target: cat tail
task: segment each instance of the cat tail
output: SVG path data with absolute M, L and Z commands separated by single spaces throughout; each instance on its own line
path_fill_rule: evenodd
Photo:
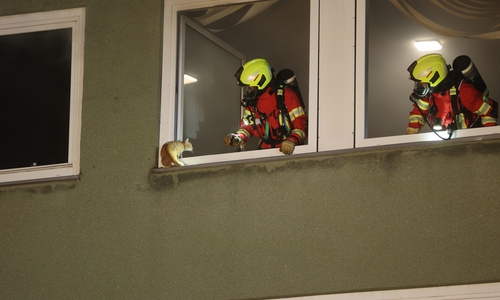
M 169 168 L 173 167 L 173 163 L 171 159 L 169 158 L 163 158 L 162 160 L 162 164 L 164 168 Z

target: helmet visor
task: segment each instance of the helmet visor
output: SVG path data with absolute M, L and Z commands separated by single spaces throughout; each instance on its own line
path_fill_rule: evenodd
M 245 83 L 241 82 L 241 78 L 240 78 L 243 71 L 244 70 L 243 67 L 240 67 L 236 73 L 235 72 L 235 76 L 237 80 L 237 84 L 241 86 L 247 86 L 247 84 L 243 84 Z
M 415 82 L 413 91 L 417 97 L 418 96 L 419 98 L 423 98 L 429 95 L 432 91 L 432 90 L 429 83 L 421 82 Z
M 257 97 L 258 91 L 257 87 L 245 86 L 243 88 L 243 95 L 244 99 L 249 100 L 255 100 Z

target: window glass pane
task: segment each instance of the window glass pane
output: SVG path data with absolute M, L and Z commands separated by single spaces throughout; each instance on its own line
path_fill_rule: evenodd
M 237 1 L 219 2 L 213 7 L 207 6 L 207 2 L 195 0 L 184 1 L 176 0 L 165 7 L 166 12 L 179 19 L 183 17 L 190 20 L 184 32 L 181 26 L 183 22 L 177 22 L 179 29 L 165 23 L 164 46 L 176 45 L 164 51 L 164 69 L 162 97 L 162 119 L 160 133 L 160 147 L 166 142 L 174 139 L 179 140 L 189 137 L 194 147 L 194 153 L 183 153 L 186 164 L 196 164 L 281 155 L 280 151 L 257 150 L 259 138 L 253 136 L 247 143 L 241 153 L 234 147 L 229 148 L 222 143 L 227 134 L 237 132 L 241 119 L 241 88 L 237 86 L 234 75 L 245 59 L 265 58 L 275 70 L 276 75 L 281 69 L 292 69 L 296 74 L 308 113 L 309 123 L 317 123 L 317 86 L 309 87 L 310 77 L 317 77 L 317 65 L 309 66 L 310 61 L 317 62 L 317 36 L 311 36 L 311 30 L 317 35 L 317 26 L 311 26 L 311 2 L 300 0 L 285 0 L 251 1 L 244 3 Z M 316 150 L 316 126 L 309 126 L 309 136 L 304 145 L 297 146 L 294 153 L 304 153 Z M 225 51 L 214 50 L 219 41 L 241 54 L 242 59 L 227 59 Z M 181 84 L 184 74 L 191 76 L 201 74 L 209 77 L 201 84 L 201 76 L 196 83 Z M 200 41 L 207 38 L 207 31 L 218 40 L 214 44 Z M 172 29 L 178 33 L 177 41 L 170 41 Z M 175 92 L 170 88 L 174 83 L 176 87 Z M 316 50 L 310 52 L 311 47 Z M 176 65 L 171 64 L 175 60 Z
M 68 162 L 70 103 L 71 75 L 71 56 L 72 28 L 61 29 L 0 36 L 0 145 L 2 145 L 0 155 L 0 169 L 6 169 L 64 163 Z
M 498 20 L 492 14 L 500 8 L 500 3 L 489 2 L 489 8 L 479 7 L 471 1 L 468 6 L 459 7 L 447 4 L 441 5 L 437 2 L 420 0 L 413 1 L 369 0 L 366 4 L 367 61 L 366 92 L 366 108 L 365 117 L 366 127 L 365 138 L 371 138 L 404 135 L 408 124 L 408 116 L 413 107 L 409 99 L 414 84 L 409 79 L 408 66 L 419 57 L 432 52 L 442 54 L 449 66 L 458 55 L 470 56 L 489 88 L 491 98 L 498 101 L 500 97 L 500 85 L 494 84 L 500 80 L 498 69 L 500 58 L 497 54 L 500 47 L 500 34 L 493 29 Z M 413 42 L 421 40 L 438 40 L 443 46 L 441 50 L 418 51 Z M 427 124 L 421 132 L 430 132 Z
M 235 56 L 188 25 L 186 25 L 185 40 L 185 56 L 184 73 L 198 80 L 192 83 L 184 83 L 184 91 L 182 100 L 183 106 L 183 140 L 187 137 L 196 148 L 193 153 L 185 153 L 185 157 L 234 152 L 238 149 L 225 146 L 222 141 L 229 132 L 236 130 L 240 119 L 240 105 L 238 100 L 241 94 L 241 90 L 235 83 L 234 72 L 242 62 L 241 58 Z
M 207 25 L 214 33 L 218 37 L 245 55 L 248 60 L 255 58 L 265 58 L 275 70 L 275 74 L 281 70 L 288 68 L 294 70 L 307 109 L 309 105 L 309 62 L 311 41 L 310 34 L 310 14 L 311 4 L 309 0 L 284 0 L 276 1 L 258 1 L 252 4 L 236 5 L 232 6 L 234 12 L 219 20 Z M 253 148 L 247 144 L 247 149 L 256 149 L 258 139 L 252 137 L 251 141 L 255 143 Z M 235 73 L 236 69 L 231 74 Z

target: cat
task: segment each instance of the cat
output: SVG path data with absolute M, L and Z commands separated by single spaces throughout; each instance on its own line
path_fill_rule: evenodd
M 180 167 L 178 166 L 183 166 L 187 165 L 182 161 L 182 155 L 184 151 L 188 151 L 193 152 L 193 146 L 189 141 L 188 137 L 184 142 L 180 141 L 173 141 L 167 142 L 162 146 L 160 155 L 161 157 L 161 162 L 164 168 L 169 168 L 175 166 Z

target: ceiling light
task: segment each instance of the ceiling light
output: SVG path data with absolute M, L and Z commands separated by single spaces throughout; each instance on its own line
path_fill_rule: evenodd
M 188 84 L 192 83 L 197 82 L 197 79 L 196 78 L 186 74 L 184 74 L 184 84 Z
M 431 51 L 443 49 L 440 43 L 438 41 L 434 40 L 429 40 L 427 41 L 415 41 L 415 43 L 414 43 L 416 47 L 419 51 Z

